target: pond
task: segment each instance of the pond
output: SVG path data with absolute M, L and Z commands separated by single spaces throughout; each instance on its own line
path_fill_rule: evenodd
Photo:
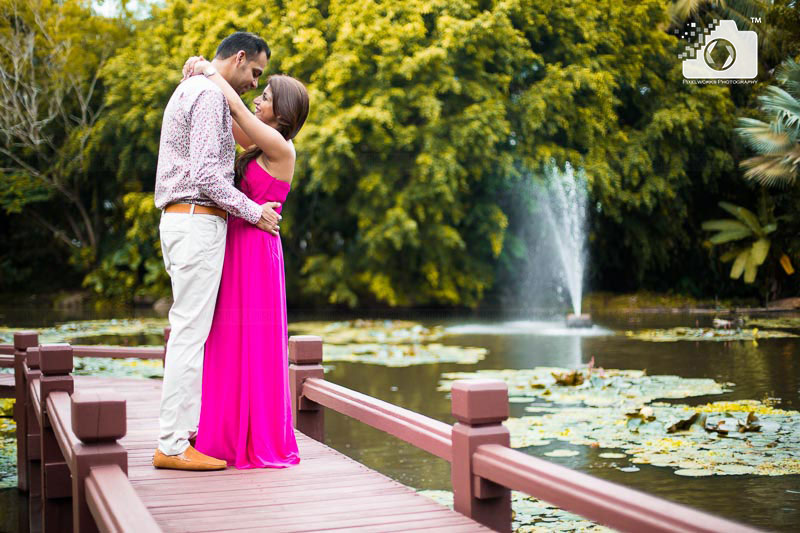
M 316 332 L 337 345 L 326 345 L 326 378 L 341 385 L 453 424 L 447 387 L 453 373 L 557 367 L 566 370 L 581 368 L 586 383 L 577 387 L 553 383 L 552 370 L 542 371 L 548 383 L 512 393 L 511 416 L 512 439 L 523 451 L 596 476 L 757 527 L 780 531 L 792 531 L 800 521 L 800 447 L 795 439 L 800 420 L 800 337 L 782 334 L 800 334 L 800 318 L 781 315 L 784 323 L 753 323 L 727 339 L 728 331 L 711 329 L 713 316 L 669 313 L 595 314 L 596 326 L 590 330 L 565 330 L 559 322 L 518 316 L 459 315 L 437 311 L 392 313 L 393 322 L 386 322 L 382 316 L 290 312 L 290 333 Z M 345 417 L 331 412 L 326 413 L 326 443 L 357 460 L 405 484 L 446 500 L 450 482 L 449 463 Z M 126 332 L 125 328 L 80 332 L 80 343 L 145 344 L 159 342 L 158 329 L 163 323 L 146 311 L 139 316 L 151 331 Z M 70 320 L 109 318 L 58 314 L 34 309 L 2 308 L 0 326 L 42 328 Z M 623 407 L 590 393 L 596 380 L 603 381 L 603 390 L 625 386 L 627 402 Z M 708 431 L 705 426 L 744 423 L 748 410 L 758 410 L 757 431 Z M 676 420 L 697 410 L 703 418 L 687 429 L 666 436 L 664 420 Z M 16 513 L 25 500 L 17 498 L 15 489 L 0 490 L 0 506 Z M 540 504 L 532 525 L 570 527 L 543 512 Z M 586 422 L 586 409 L 596 417 L 595 428 Z M 543 437 L 530 440 L 530 430 L 535 427 Z M 157 375 L 157 369 L 147 367 L 142 375 Z M 520 375 L 512 372 L 505 376 L 512 384 Z M 355 318 L 373 318 L 359 323 L 342 324 Z M 642 371 L 621 373 L 611 369 Z M 646 433 L 654 425 L 658 434 Z M 4 461 L 0 468 L 14 468 Z

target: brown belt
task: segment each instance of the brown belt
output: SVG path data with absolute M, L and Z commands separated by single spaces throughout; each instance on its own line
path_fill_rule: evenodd
M 175 203 L 167 206 L 164 210 L 164 212 L 173 213 L 191 213 L 194 206 L 194 214 L 209 214 L 217 216 L 227 220 L 227 212 L 220 208 L 197 205 L 188 203 Z

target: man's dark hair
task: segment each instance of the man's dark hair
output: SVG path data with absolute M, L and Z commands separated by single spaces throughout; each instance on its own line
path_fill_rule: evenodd
M 253 33 L 247 32 L 236 32 L 225 38 L 219 45 L 216 51 L 216 58 L 225 59 L 235 54 L 240 50 L 244 51 L 249 61 L 255 59 L 261 52 L 265 52 L 268 60 L 271 58 L 271 51 L 265 40 Z

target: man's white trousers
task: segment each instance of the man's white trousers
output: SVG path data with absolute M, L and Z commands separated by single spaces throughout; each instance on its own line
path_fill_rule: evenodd
M 159 449 L 166 455 L 179 455 L 189 446 L 188 438 L 196 434 L 200 413 L 204 348 L 212 323 L 224 260 L 227 225 L 225 220 L 215 215 L 187 213 L 162 213 L 160 225 L 160 238 L 165 267 L 171 279 L 174 302 L 169 313 L 171 331 L 167 346 L 159 422 L 160 426 Z

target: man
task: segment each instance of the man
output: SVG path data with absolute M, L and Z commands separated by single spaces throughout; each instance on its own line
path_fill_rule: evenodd
M 155 203 L 163 212 L 160 224 L 161 247 L 166 269 L 171 278 L 174 303 L 169 312 L 169 319 L 172 330 L 168 343 L 160 412 L 160 435 L 153 461 L 154 467 L 188 470 L 213 470 L 226 468 L 225 462 L 198 452 L 188 441 L 196 435 L 200 412 L 204 345 L 211 327 L 223 264 L 228 212 L 277 236 L 279 216 L 273 209 L 278 203 L 258 205 L 233 186 L 235 148 L 229 106 L 220 89 L 204 76 L 194 76 L 181 83 L 174 92 L 165 110 L 162 126 L 155 190 Z M 266 68 L 271 52 L 265 41 L 252 33 L 237 32 L 224 39 L 219 46 L 211 65 L 241 94 L 258 86 L 258 78 Z

